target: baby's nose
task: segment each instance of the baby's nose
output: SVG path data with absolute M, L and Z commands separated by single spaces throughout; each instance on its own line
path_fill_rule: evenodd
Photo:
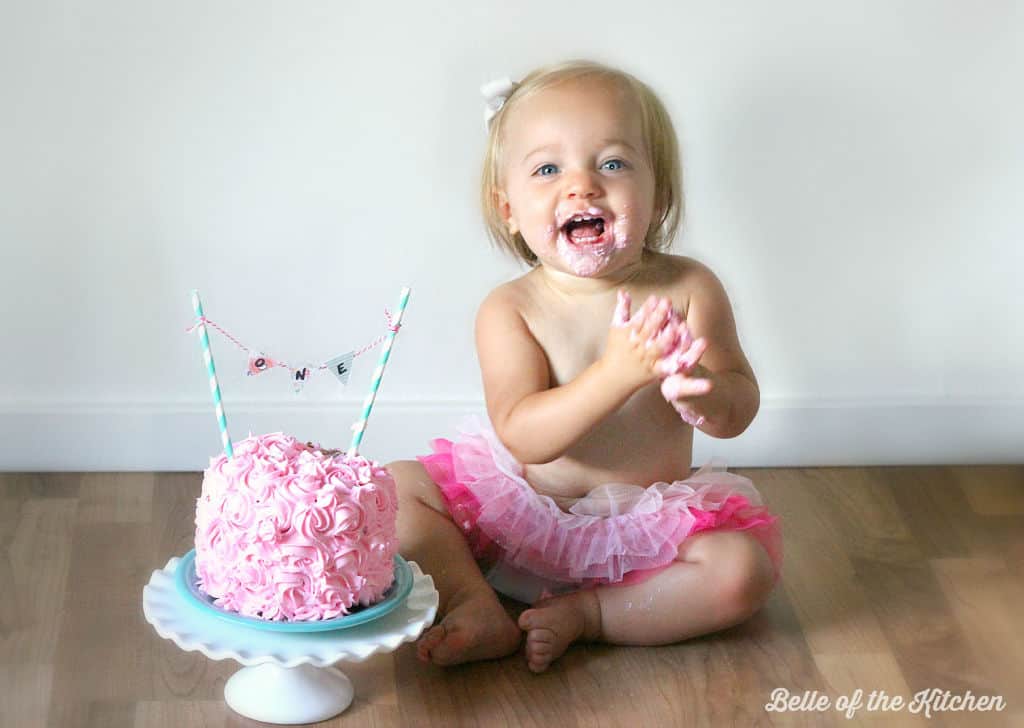
M 600 186 L 590 173 L 583 172 L 578 172 L 570 177 L 567 192 L 568 199 L 587 199 L 595 197 L 600 194 Z

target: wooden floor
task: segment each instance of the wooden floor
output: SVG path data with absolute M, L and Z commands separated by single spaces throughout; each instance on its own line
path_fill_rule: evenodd
M 355 684 L 357 699 L 343 715 L 323 725 L 667 726 L 838 725 L 1024 725 L 1024 466 L 982 467 L 758 469 L 737 470 L 753 479 L 783 522 L 786 553 L 783 580 L 765 608 L 749 622 L 717 634 L 664 648 L 574 647 L 544 675 L 528 673 L 521 654 L 499 661 L 443 670 L 418 664 L 410 647 L 344 668 Z M 223 702 L 224 682 L 239 667 L 232 660 L 214 661 L 160 638 L 142 617 L 141 592 L 152 571 L 191 548 L 199 474 L 0 474 L 0 727 L 260 725 L 232 713 Z M 934 687 L 957 695 L 1001 695 L 1008 708 L 1000 713 L 943 712 L 929 720 L 909 712 L 868 712 L 864 705 L 850 722 L 839 713 L 767 712 L 765 706 L 779 687 L 798 695 L 816 690 L 832 702 L 859 689 L 909 698 Z

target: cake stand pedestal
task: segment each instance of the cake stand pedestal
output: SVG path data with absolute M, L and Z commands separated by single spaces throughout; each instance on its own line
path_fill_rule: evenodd
M 424 575 L 415 562 L 408 562 L 413 574 L 413 586 L 405 602 L 377 619 L 349 628 L 318 632 L 279 632 L 262 630 L 227 621 L 193 606 L 175 587 L 174 580 L 179 558 L 174 556 L 162 570 L 154 571 L 143 591 L 143 610 L 146 618 L 160 636 L 173 641 L 183 650 L 200 652 L 214 660 L 232 658 L 245 666 L 228 680 L 225 686 L 225 700 L 232 710 L 250 719 L 279 724 L 315 723 L 334 717 L 346 709 L 353 699 L 352 683 L 341 671 L 331 666 L 340 661 L 361 662 L 378 653 L 393 651 L 403 643 L 415 641 L 436 615 L 439 597 L 430 575 Z

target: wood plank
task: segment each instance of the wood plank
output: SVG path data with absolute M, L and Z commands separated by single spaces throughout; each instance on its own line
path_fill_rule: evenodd
M 1024 516 L 1024 466 L 988 466 L 954 467 L 950 468 L 951 473 L 964 494 L 974 513 L 981 515 L 993 515 L 1000 516 L 1009 515 Z
M 963 629 L 971 635 L 969 643 L 978 660 L 986 669 L 991 679 L 989 692 L 1001 693 L 1013 708 L 1024 706 L 1024 637 L 1021 633 L 1021 606 L 1024 602 L 1024 585 L 1012 578 L 1002 559 L 967 558 L 955 559 L 934 559 L 931 564 L 953 614 Z
M 976 657 L 970 645 L 970 636 L 950 611 L 943 591 L 929 564 L 903 565 L 857 560 L 855 564 L 857 577 L 900 666 L 908 688 L 912 693 L 939 686 L 960 693 L 970 690 L 977 694 L 991 685 L 988 670 Z
M 27 661 L 18 663 L 8 660 L 0 664 L 0 726 L 31 726 L 44 725 L 49 711 L 53 672 L 53 666 L 49 664 L 35 664 Z
M 88 704 L 87 710 L 79 723 L 87 728 L 111 728 L 115 726 L 134 726 L 137 707 L 135 701 L 93 701 Z
M 878 653 L 888 651 L 889 644 L 855 577 L 854 565 L 835 541 L 808 540 L 796 537 L 789 540 L 788 569 L 782 585 L 794 607 L 812 654 Z
M 141 592 L 152 571 L 151 540 L 155 530 L 150 524 L 86 523 L 74 527 L 74 553 L 64 601 L 64 615 L 58 649 L 54 659 L 54 709 L 49 725 L 67 725 L 72 717 L 84 713 L 93 701 L 138 701 L 171 699 L 218 700 L 222 698 L 223 680 L 217 680 L 218 665 L 196 652 L 183 652 L 172 643 L 157 636 L 142 614 Z
M 904 520 L 904 515 L 895 497 L 885 469 L 871 468 L 828 468 L 819 470 L 814 496 L 822 499 L 824 505 L 831 513 L 831 521 L 837 525 L 837 537 L 841 539 L 841 548 L 852 559 L 859 558 L 903 564 L 918 563 L 922 560 L 921 550 Z
M 953 469 L 946 467 L 885 468 L 885 475 L 892 488 L 893 495 L 904 515 L 907 525 L 926 558 L 960 557 L 970 555 L 989 557 L 999 557 L 1005 549 L 1004 533 L 990 528 L 993 516 L 983 516 L 975 513 L 964 491 L 963 476 L 957 476 Z M 1003 516 L 1019 524 L 1020 519 L 1014 516 Z
M 154 475 L 152 501 L 152 529 L 150 543 L 153 569 L 162 568 L 171 556 L 182 556 L 194 547 L 196 501 L 201 493 L 202 473 L 158 473 Z
M 572 652 L 566 656 L 564 667 L 556 662 L 555 669 L 564 669 L 566 684 L 578 725 L 607 727 L 623 725 L 706 725 L 710 722 L 705 696 L 730 683 L 734 666 L 724 659 L 718 661 L 709 659 L 715 648 L 714 642 L 697 637 L 678 645 L 669 645 L 652 648 L 632 647 L 627 648 L 593 645 Z M 716 681 L 706 668 L 709 663 L 724 670 L 731 677 L 726 682 Z
M 33 665 L 52 665 L 57 644 L 66 587 L 72 565 L 72 537 L 77 500 L 65 498 L 39 498 L 26 500 L 18 506 L 19 521 L 3 554 L 5 564 L 2 570 L 12 579 L 4 593 L 4 600 L 10 603 L 3 611 L 3 622 L 0 630 L 0 662 L 16 661 Z
M 826 692 L 830 699 L 832 707 L 830 714 L 836 721 L 849 725 L 874 726 L 922 726 L 928 723 L 919 715 L 911 714 L 907 708 L 886 710 L 879 708 L 869 711 L 867 702 L 874 690 L 909 702 L 911 694 L 898 663 L 891 651 L 850 654 L 819 654 L 814 657 L 827 685 Z M 856 690 L 860 690 L 864 704 L 858 709 L 847 712 L 838 710 L 836 704 L 841 696 L 854 696 Z
M 739 471 L 750 478 L 761 493 L 769 509 L 779 517 L 784 541 L 790 536 L 798 536 L 808 539 L 828 540 L 833 538 L 840 526 L 835 520 L 835 514 L 818 495 L 818 485 L 821 479 L 820 468 L 799 469 L 746 469 Z
M 710 725 L 722 725 L 722 719 L 737 725 L 754 725 L 767 717 L 765 706 L 770 702 L 773 691 L 781 687 L 790 691 L 825 690 L 827 686 L 805 635 L 795 607 L 781 582 L 764 607 L 748 621 L 724 631 L 699 638 L 723 648 L 726 660 L 732 669 L 735 694 L 731 702 L 733 707 L 728 716 L 719 716 L 707 711 L 706 716 Z M 695 671 L 689 670 L 680 676 L 689 680 Z M 707 705 L 709 701 L 700 701 L 700 705 Z
M 177 701 L 141 701 L 137 704 L 134 719 L 134 728 L 180 728 L 184 726 L 199 728 L 220 728 L 227 723 L 226 707 L 223 701 L 193 701 L 179 700 Z
M 152 497 L 154 484 L 156 477 L 151 473 L 86 473 L 81 478 L 79 499 L 78 522 L 83 523 L 150 523 L 152 516 Z
M 412 648 L 404 648 L 396 656 L 397 680 L 400 692 L 400 712 L 402 724 L 419 725 L 463 725 L 486 726 L 494 725 L 539 726 L 557 725 L 569 727 L 578 725 L 572 704 L 557 698 L 564 694 L 564 667 L 539 675 L 529 672 L 522 654 L 495 660 L 443 669 L 419 663 Z
M 368 726 L 391 726 L 399 724 L 399 698 L 395 677 L 394 654 L 388 653 L 375 656 L 361 663 L 342 663 L 337 667 L 347 675 L 352 682 L 355 693 L 355 698 L 351 706 L 336 720 L 337 724 Z M 411 649 L 407 644 L 399 649 Z
M 78 473 L 0 473 L 0 499 L 7 499 L 20 502 L 32 499 L 44 499 L 55 498 L 62 499 L 78 497 L 80 484 L 82 475 Z

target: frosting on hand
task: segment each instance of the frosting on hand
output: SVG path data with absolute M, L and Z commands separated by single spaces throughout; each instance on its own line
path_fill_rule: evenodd
M 689 396 L 698 392 L 681 391 L 676 374 L 687 375 L 694 369 L 707 347 L 706 340 L 693 338 L 682 315 L 672 307 L 664 324 L 648 341 L 649 345 L 659 345 L 664 353 L 655 366 L 662 379 L 661 391 L 665 399 L 675 407 L 682 419 L 692 425 L 701 425 L 706 421 L 705 417 L 692 412 L 690 408 L 675 402 L 676 398 L 685 394 Z M 642 324 L 648 309 L 642 307 L 635 313 L 631 314 L 631 295 L 621 288 L 617 296 L 617 303 L 613 314 L 612 327 L 626 327 L 636 323 Z

